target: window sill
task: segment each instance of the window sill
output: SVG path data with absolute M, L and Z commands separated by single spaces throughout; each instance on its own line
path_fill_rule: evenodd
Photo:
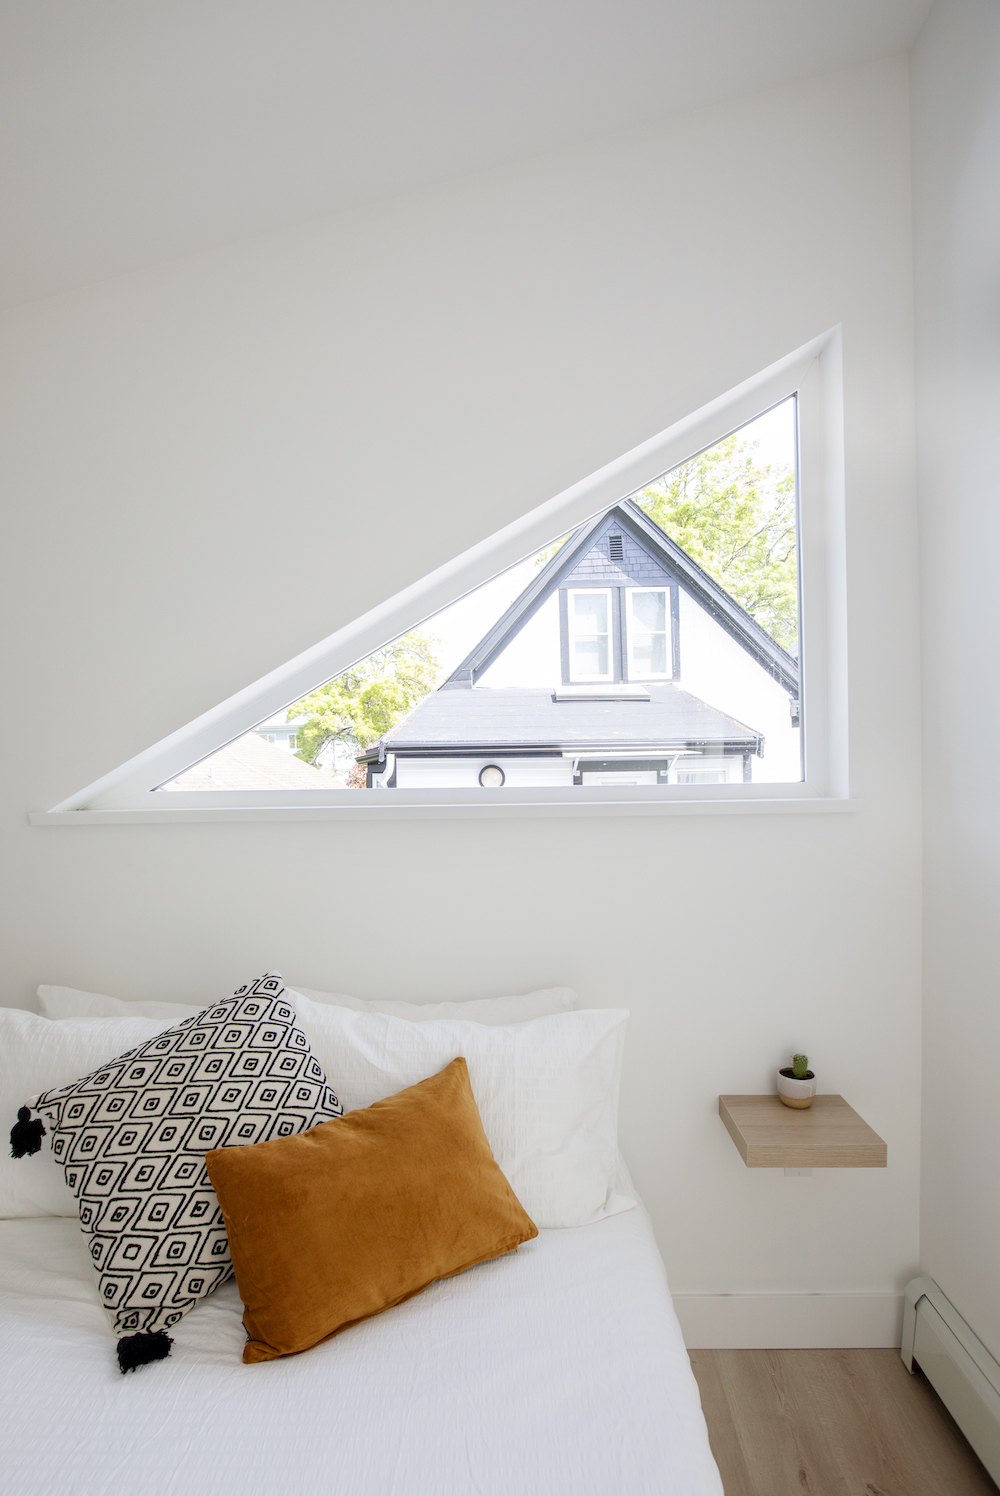
M 351 822 L 360 820 L 493 819 L 731 815 L 818 814 L 857 812 L 857 801 L 800 794 L 777 797 L 635 797 L 624 801 L 619 790 L 613 799 L 594 791 L 585 798 L 557 799 L 542 790 L 534 799 L 521 792 L 512 797 L 502 790 L 484 791 L 461 798 L 455 791 L 445 800 L 430 790 L 417 799 L 418 792 L 410 792 L 404 801 L 396 792 L 351 792 L 358 800 L 334 804 L 206 805 L 38 812 L 28 814 L 33 826 L 76 826 L 305 821 Z

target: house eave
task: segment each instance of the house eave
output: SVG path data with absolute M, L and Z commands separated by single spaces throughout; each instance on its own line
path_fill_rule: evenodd
M 357 762 L 369 764 L 384 761 L 386 751 L 398 758 L 565 757 L 587 756 L 620 757 L 640 754 L 651 756 L 693 752 L 721 755 L 763 754 L 764 738 L 760 733 L 745 737 L 719 738 L 683 738 L 613 742 L 598 740 L 539 742 L 492 741 L 479 743 L 459 742 L 418 742 L 402 745 L 388 744 L 384 752 L 374 748 L 357 758 Z

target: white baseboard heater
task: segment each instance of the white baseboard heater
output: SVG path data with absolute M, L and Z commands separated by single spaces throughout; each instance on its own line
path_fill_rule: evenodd
M 901 1353 L 905 1366 L 913 1373 L 915 1363 L 923 1371 L 993 1479 L 1000 1485 L 1000 1365 L 930 1277 L 912 1279 L 905 1291 Z

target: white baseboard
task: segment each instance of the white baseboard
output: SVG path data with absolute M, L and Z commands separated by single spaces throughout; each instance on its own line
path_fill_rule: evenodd
M 680 1293 L 672 1297 L 685 1342 L 689 1349 L 835 1348 L 899 1347 L 901 1342 L 903 1293 L 819 1293 L 702 1295 Z

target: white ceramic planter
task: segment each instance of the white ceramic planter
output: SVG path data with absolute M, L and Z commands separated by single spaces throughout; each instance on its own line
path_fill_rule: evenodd
M 777 1089 L 780 1100 L 786 1105 L 793 1108 L 804 1109 L 811 1106 L 816 1093 L 816 1081 L 812 1071 L 807 1072 L 807 1079 L 797 1080 L 791 1075 L 785 1075 L 780 1069 L 777 1073 Z

